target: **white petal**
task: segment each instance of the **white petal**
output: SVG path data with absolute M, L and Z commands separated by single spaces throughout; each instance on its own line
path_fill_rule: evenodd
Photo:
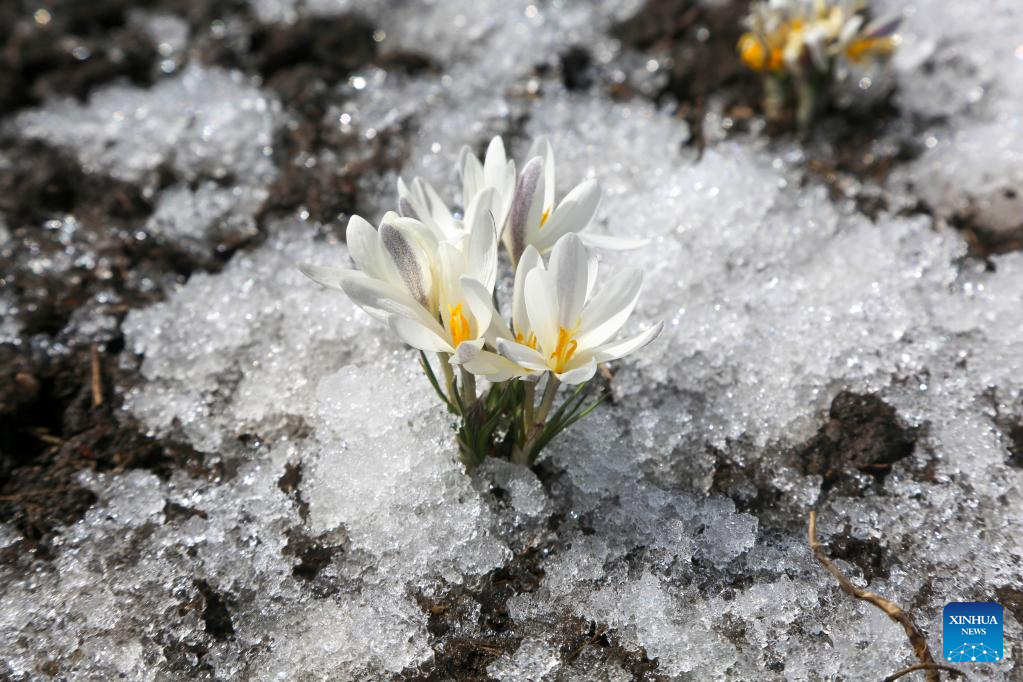
M 599 185 L 594 180 L 587 180 L 575 187 L 561 202 L 553 211 L 548 220 L 540 231 L 539 238 L 544 246 L 537 246 L 543 252 L 551 247 L 564 235 L 568 233 L 581 231 L 589 225 L 597 209 L 600 200 L 601 192 Z
M 589 279 L 588 274 L 589 254 L 576 234 L 568 234 L 558 241 L 553 250 L 549 266 L 550 279 L 555 285 L 559 328 L 574 329 L 579 321 L 584 305 Z
M 546 355 L 555 351 L 559 330 L 558 320 L 559 318 L 556 303 L 556 293 L 551 283 L 551 278 L 547 272 L 534 268 L 526 277 L 524 292 L 525 296 L 526 310 L 532 332 L 535 334 L 540 348 Z
M 468 146 L 463 146 L 460 155 L 460 161 L 459 165 L 462 187 L 462 204 L 464 208 L 468 203 L 484 186 L 484 175 L 483 168 L 479 161 Z
M 432 216 L 444 226 L 448 226 L 453 220 L 451 212 L 444 201 L 429 182 L 417 178 L 418 181 L 422 183 L 425 195 L 429 203 L 429 208 Z
M 483 338 L 474 340 L 464 341 L 455 349 L 455 353 L 451 359 L 451 364 L 455 365 L 467 363 L 475 359 L 482 349 L 484 344 Z
M 495 203 L 495 218 L 500 232 L 503 232 L 507 222 L 509 211 L 514 194 L 516 182 L 516 169 L 514 161 L 507 161 L 502 177 L 496 188 L 498 192 L 498 197 Z
M 587 268 L 588 279 L 586 293 L 586 299 L 588 300 L 592 294 L 596 282 L 599 269 L 599 260 L 595 253 L 590 252 Z M 585 239 L 582 243 L 586 244 Z
M 847 21 L 845 23 L 842 27 L 838 37 L 838 42 L 843 45 L 849 42 L 856 35 L 865 20 L 862 15 L 855 15 Z
M 343 279 L 349 276 L 352 271 L 348 269 L 325 266 L 319 266 L 311 264 L 302 263 L 297 265 L 301 272 L 314 281 L 324 286 L 340 290 Z
M 425 207 L 422 206 L 420 201 L 408 187 L 400 176 L 397 181 L 397 185 L 399 201 L 398 213 L 404 217 L 413 217 L 421 220 L 426 217 Z
M 388 318 L 388 323 L 395 334 L 407 344 L 412 347 L 426 352 L 440 352 L 453 353 L 454 349 L 441 336 L 417 321 L 395 315 Z
M 819 31 L 817 32 L 808 32 L 804 42 L 807 48 L 808 53 L 815 68 L 819 71 L 823 72 L 827 70 L 827 60 L 824 51 L 824 47 L 823 43 L 826 37 Z
M 527 244 L 531 243 L 540 223 L 543 210 L 543 197 L 542 190 L 544 174 L 543 161 L 538 158 L 533 158 L 523 168 L 516 187 L 510 210 L 507 228 L 508 248 L 513 261 L 517 261 Z
M 483 377 L 494 384 L 517 377 L 524 377 L 532 375 L 532 371 L 522 367 L 498 354 L 483 349 L 470 361 L 463 364 L 464 368 L 475 375 Z
M 353 302 L 371 311 L 379 311 L 419 320 L 425 323 L 433 321 L 428 312 L 401 287 L 384 281 L 371 278 L 358 271 L 342 278 L 341 287 Z
M 488 330 L 495 313 L 492 301 L 492 292 L 479 282 L 468 276 L 462 276 L 460 282 L 462 293 L 476 322 L 478 336 L 484 336 Z
M 606 344 L 593 350 L 593 357 L 596 362 L 608 362 L 623 357 L 640 349 L 655 339 L 662 329 L 664 323 L 661 322 L 631 338 Z
M 416 239 L 405 226 L 393 220 L 393 222 L 384 222 L 379 231 L 385 266 L 391 272 L 391 276 L 402 282 L 412 297 L 426 307 L 430 307 L 433 295 L 432 269 L 430 259 Z
M 399 216 L 392 212 L 388 212 L 381 224 L 388 224 L 400 230 L 406 237 L 417 245 L 429 260 L 435 251 L 439 240 L 436 232 L 426 226 L 423 222 L 413 218 Z
M 456 306 L 463 302 L 463 297 L 460 279 L 464 273 L 466 262 L 464 254 L 454 245 L 448 242 L 442 242 L 438 249 L 438 270 L 439 274 L 438 293 L 439 310 L 444 314 L 448 313 L 448 308 Z
M 525 303 L 525 280 L 528 273 L 537 267 L 544 267 L 538 251 L 531 245 L 526 247 L 519 260 L 516 268 L 513 292 L 513 306 L 512 315 L 513 325 L 516 333 L 521 334 L 525 337 L 529 335 L 531 328 L 529 324 Z
M 537 351 L 525 345 L 503 339 L 497 341 L 498 350 L 500 354 L 515 363 L 525 368 L 534 370 L 543 371 L 548 369 L 548 365 L 542 355 Z
M 469 202 L 465 209 L 463 220 L 465 229 L 470 230 L 475 221 L 488 212 L 492 212 L 496 201 L 496 190 L 491 187 L 484 187 L 477 192 L 474 196 L 470 198 Z
M 485 184 L 489 187 L 498 187 L 505 169 L 507 161 L 505 149 L 501 136 L 495 136 L 490 142 L 486 151 L 483 169 Z
M 479 281 L 492 291 L 496 282 L 498 261 L 497 248 L 497 230 L 491 210 L 482 210 L 477 206 L 472 224 L 468 226 L 470 230 L 466 252 L 466 273 Z M 488 188 L 480 193 L 474 201 L 489 205 L 494 195 L 494 189 Z
M 598 365 L 592 359 L 586 364 L 581 366 L 555 375 L 561 382 L 567 385 L 575 385 L 583 383 L 590 380 L 594 375 Z
M 594 297 L 586 305 L 582 313 L 579 332 L 577 340 L 582 348 L 590 348 L 600 345 L 610 338 L 625 324 L 632 312 L 638 299 L 642 285 L 642 272 L 637 269 L 629 268 L 618 273 L 600 289 Z
M 380 258 L 379 236 L 376 229 L 364 219 L 357 215 L 352 215 L 347 226 L 345 237 L 350 256 L 358 269 L 373 277 L 382 277 Z
M 400 177 L 398 181 L 399 209 L 398 213 L 388 212 L 381 222 L 394 222 L 400 220 L 415 220 L 419 222 L 418 231 L 429 235 L 434 241 L 448 238 L 449 232 L 455 222 L 446 206 L 442 206 L 439 215 L 444 224 L 438 223 L 438 216 L 431 211 L 430 204 L 425 187 L 426 183 L 419 178 L 414 179 L 410 189 Z
M 592 248 L 596 248 L 611 251 L 623 251 L 634 250 L 645 247 L 650 244 L 650 240 L 643 238 L 635 238 L 621 237 L 599 234 L 595 234 L 591 232 L 582 232 L 580 237 L 585 245 Z
M 527 155 L 527 159 L 535 157 L 539 157 L 543 159 L 545 164 L 544 199 L 543 207 L 545 210 L 553 207 L 556 189 L 556 182 L 553 147 L 546 136 L 540 136 L 534 140 Z
M 863 33 L 864 37 L 869 38 L 875 38 L 889 36 L 896 31 L 902 20 L 902 14 L 895 13 L 879 17 L 871 22 L 864 28 Z

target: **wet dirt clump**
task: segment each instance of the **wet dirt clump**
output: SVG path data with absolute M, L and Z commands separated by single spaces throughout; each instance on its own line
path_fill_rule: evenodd
M 918 435 L 916 430 L 905 426 L 898 417 L 894 409 L 875 395 L 841 391 L 833 400 L 829 409 L 828 420 L 812 438 L 794 453 L 803 474 L 822 476 L 822 492 L 838 488 L 843 495 L 858 496 L 859 485 L 855 480 L 857 474 L 865 474 L 879 484 L 890 472 L 893 464 L 913 454 Z
M 253 32 L 248 52 L 241 58 L 249 68 L 263 76 L 267 88 L 277 93 L 291 120 L 278 131 L 274 145 L 274 155 L 280 171 L 261 212 L 261 216 L 298 213 L 323 223 L 344 222 L 357 206 L 359 179 L 364 175 L 400 167 L 403 157 L 387 133 L 368 139 L 344 125 L 340 118 L 348 95 L 345 89 L 350 75 L 360 68 L 375 65 L 394 73 L 414 74 L 438 68 L 428 57 L 416 53 L 382 50 L 374 37 L 376 27 L 357 13 L 328 17 L 305 18 L 291 24 L 276 24 L 259 27 Z
M 128 24 L 130 12 L 151 4 L 122 0 L 97 0 L 86 2 L 75 0 L 51 0 L 38 3 L 10 2 L 0 4 L 0 111 L 8 112 L 40 103 L 46 97 L 61 95 L 83 99 L 95 86 L 117 79 L 126 79 L 139 85 L 150 84 L 158 52 L 144 32 Z
M 544 553 L 535 547 L 521 551 L 506 565 L 482 577 L 475 588 L 465 586 L 457 587 L 438 597 L 417 596 L 417 600 L 428 617 L 428 630 L 434 638 L 434 657 L 432 661 L 406 678 L 412 680 L 438 680 L 455 678 L 466 680 L 488 680 L 487 667 L 502 655 L 515 651 L 522 640 L 507 610 L 507 600 L 514 595 L 535 590 L 544 576 L 541 565 Z
M 0 405 L 0 519 L 15 526 L 25 540 L 17 546 L 45 555 L 57 529 L 78 519 L 96 500 L 77 480 L 81 470 L 113 471 L 142 467 L 166 477 L 175 469 L 202 476 L 217 475 L 206 469 L 201 456 L 185 445 L 148 438 L 141 427 L 119 414 L 114 385 L 130 385 L 137 379 L 132 364 L 119 362 L 124 345 L 119 326 L 129 309 L 158 301 L 168 287 L 181 282 L 194 270 L 221 267 L 224 261 L 215 256 L 205 260 L 154 239 L 145 232 L 145 221 L 152 211 L 152 199 L 134 185 L 82 171 L 74 159 L 39 142 L 5 139 L 6 162 L 0 166 L 0 212 L 7 226 L 7 238 L 0 247 L 0 293 L 20 334 L 0 347 L 0 385 L 5 389 Z
M 694 0 L 649 0 L 637 14 L 614 27 L 612 33 L 627 48 L 643 53 L 659 61 L 668 72 L 667 80 L 651 95 L 658 104 L 673 103 L 679 115 L 690 124 L 691 144 L 701 151 L 708 143 L 706 126 L 711 120 L 715 135 L 748 132 L 763 113 L 763 88 L 761 77 L 743 64 L 736 50 L 750 2 L 743 0 L 706 6 Z M 895 105 L 894 90 L 857 103 L 857 107 L 839 107 L 828 100 L 809 131 L 798 131 L 793 107 L 781 119 L 766 122 L 766 132 L 780 142 L 801 139 L 805 157 L 806 180 L 826 184 L 833 201 L 853 200 L 855 208 L 873 219 L 890 204 L 882 186 L 893 167 L 919 155 L 914 133 L 920 123 L 906 120 Z
M 712 97 L 721 103 L 722 110 L 738 128 L 759 108 L 761 89 L 757 76 L 743 65 L 736 54 L 736 45 L 744 30 L 742 22 L 750 3 L 746 0 L 706 6 L 694 0 L 648 0 L 635 15 L 613 27 L 611 34 L 622 42 L 623 47 L 646 53 L 663 60 L 668 73 L 667 81 L 654 95 L 655 102 L 662 103 L 670 100 L 678 104 L 678 115 L 688 122 L 693 135 L 692 143 L 700 149 L 704 148 L 703 122 Z
M 95 496 L 79 482 L 78 474 L 83 471 L 120 471 L 131 468 L 145 468 L 165 478 L 179 470 L 198 477 L 216 478 L 222 473 L 207 467 L 202 456 L 185 444 L 147 437 L 139 425 L 120 417 L 112 387 L 116 382 L 129 379 L 112 363 L 120 342 L 113 342 L 102 355 L 97 346 L 81 347 L 58 354 L 19 349 L 11 345 L 0 345 L 0 385 L 15 387 L 14 398 L 0 403 L 0 518 L 14 526 L 24 538 L 16 547 L 45 558 L 50 556 L 50 545 L 59 528 L 77 521 L 95 501 Z

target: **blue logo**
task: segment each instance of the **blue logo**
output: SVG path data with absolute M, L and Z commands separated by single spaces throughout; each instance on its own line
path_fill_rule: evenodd
M 943 655 L 947 661 L 956 663 L 989 662 L 1001 661 L 1004 655 L 1003 640 L 1003 607 L 995 602 L 951 602 L 943 608 Z

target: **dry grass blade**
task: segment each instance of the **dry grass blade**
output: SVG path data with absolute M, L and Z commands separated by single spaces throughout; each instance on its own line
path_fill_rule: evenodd
M 943 670 L 950 673 L 952 677 L 966 677 L 965 673 L 953 667 L 939 664 L 932 664 L 918 663 L 901 670 L 885 678 L 882 682 L 893 682 L 898 679 L 913 672 L 924 670 Z
M 925 681 L 930 682 L 940 682 L 940 671 L 945 670 L 955 677 L 967 677 L 960 670 L 936 663 L 930 651 L 926 638 L 916 624 L 911 615 L 894 603 L 872 592 L 856 587 L 827 555 L 817 537 L 816 530 L 816 511 L 811 511 L 809 515 L 808 534 L 809 545 L 818 561 L 835 577 L 843 591 L 849 595 L 872 604 L 881 610 L 904 629 L 919 663 L 902 670 L 885 679 L 894 680 L 904 675 L 920 670 L 925 672 Z
M 90 348 L 91 380 L 91 387 L 93 407 L 100 407 L 103 403 L 103 394 L 100 358 L 97 345 L 93 343 Z

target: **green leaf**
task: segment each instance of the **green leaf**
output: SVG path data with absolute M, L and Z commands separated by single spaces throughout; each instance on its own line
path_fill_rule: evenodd
M 452 413 L 456 413 L 454 407 L 442 390 L 434 372 L 426 356 L 425 352 L 420 351 L 420 363 L 431 385 L 444 404 Z
M 530 463 L 534 462 L 545 447 L 562 432 L 588 415 L 611 395 L 606 391 L 590 404 L 583 407 L 588 395 L 582 391 L 588 385 L 588 381 L 574 391 L 555 412 L 544 426 L 529 452 L 529 459 Z

